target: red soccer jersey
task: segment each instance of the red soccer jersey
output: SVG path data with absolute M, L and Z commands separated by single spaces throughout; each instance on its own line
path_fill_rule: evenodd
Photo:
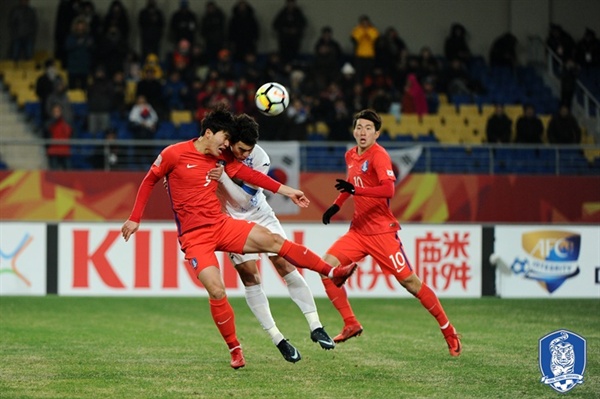
M 348 173 L 348 180 L 356 187 L 362 187 L 366 188 L 380 186 L 383 181 L 387 180 L 396 181 L 392 167 L 391 158 L 384 148 L 376 143 L 362 154 L 358 155 L 356 146 L 346 152 L 345 157 Z M 355 230 L 361 234 L 368 235 L 379 234 L 399 230 L 400 226 L 390 209 L 390 198 L 353 195 L 355 209 L 350 228 Z
M 138 194 L 130 220 L 139 221 L 153 185 L 166 176 L 168 184 L 169 194 L 179 235 L 202 226 L 211 225 L 228 216 L 221 211 L 221 204 L 216 195 L 218 181 L 208 179 L 208 172 L 215 167 L 218 161 L 225 164 L 225 173 L 231 176 L 237 176 L 243 180 L 275 192 L 279 189 L 280 184 L 263 174 L 255 171 L 236 160 L 230 151 L 224 151 L 219 159 L 209 155 L 201 154 L 193 145 L 196 139 L 174 144 L 165 148 L 157 158 L 144 180 Z M 149 186 L 149 190 L 142 188 Z

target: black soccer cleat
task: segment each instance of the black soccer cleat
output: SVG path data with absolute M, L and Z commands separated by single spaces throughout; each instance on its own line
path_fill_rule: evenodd
M 282 339 L 277 346 L 277 347 L 284 358 L 287 362 L 295 363 L 301 360 L 301 356 L 297 349 L 291 344 L 289 342 L 287 339 Z
M 324 329 L 323 327 L 319 327 L 311 332 L 311 338 L 313 342 L 318 342 L 321 347 L 326 350 L 330 350 L 335 348 L 335 344 L 331 338 Z

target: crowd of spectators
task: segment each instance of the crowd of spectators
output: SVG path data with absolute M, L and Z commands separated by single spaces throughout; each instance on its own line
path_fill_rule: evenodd
M 58 6 L 55 28 L 54 56 L 68 72 L 68 88 L 86 90 L 89 108 L 86 130 L 99 137 L 110 131 L 111 114 L 127 120 L 142 100 L 155 112 L 157 121 L 168 120 L 171 110 L 190 110 L 198 121 L 216 104 L 224 102 L 236 113 L 246 112 L 260 119 L 262 139 L 305 139 L 310 125 L 321 121 L 327 126 L 331 140 L 348 140 L 352 115 L 361 108 L 370 107 L 381 113 L 388 113 L 394 105 L 402 107 L 400 112 L 422 114 L 437 112 L 439 92 L 451 96 L 477 93 L 485 89 L 467 73 L 473 55 L 469 47 L 467 29 L 459 23 L 451 25 L 445 41 L 443 57 L 436 57 L 428 47 L 412 51 L 395 27 L 380 28 L 366 15 L 361 15 L 351 32 L 334 32 L 330 26 L 323 26 L 310 54 L 302 53 L 308 21 L 296 0 L 286 0 L 269 27 L 277 34 L 277 50 L 266 54 L 257 53 L 257 44 L 261 33 L 253 7 L 248 0 L 237 0 L 229 15 L 214 1 L 208 1 L 203 12 L 192 9 L 188 0 L 180 0 L 176 11 L 168 18 L 154 0 L 148 0 L 135 19 L 120 0 L 112 1 L 104 17 L 98 13 L 93 0 L 61 0 Z M 553 24 L 548 35 L 548 45 L 575 69 L 600 65 L 600 43 L 592 30 L 588 29 L 578 43 L 560 27 Z M 37 19 L 27 0 L 23 0 L 10 14 L 11 52 L 12 57 L 30 57 Z M 289 108 L 282 117 L 266 118 L 256 112 L 253 99 L 255 89 L 265 81 L 279 81 L 289 88 L 291 99 Z M 57 76 L 54 61 L 46 62 L 46 73 L 39 79 L 36 90 L 44 106 L 44 121 L 50 120 L 53 103 L 64 100 L 65 83 Z M 516 37 L 508 32 L 498 37 L 490 46 L 489 62 L 491 66 L 516 66 Z M 130 34 L 132 23 L 137 23 L 140 34 L 140 46 L 133 46 Z M 353 53 L 345 54 L 336 36 L 353 41 Z M 126 103 L 127 82 L 135 83 L 135 103 Z M 150 137 L 155 129 L 146 129 L 131 122 L 137 136 Z M 568 91 L 568 75 L 565 71 L 563 101 L 568 107 L 573 94 Z M 68 122 L 68 104 L 61 104 L 64 118 Z M 504 141 L 502 133 L 492 141 Z M 168 43 L 166 49 L 159 48 L 162 42 Z

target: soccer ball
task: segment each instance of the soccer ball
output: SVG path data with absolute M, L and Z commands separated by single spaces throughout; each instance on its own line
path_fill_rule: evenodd
M 264 83 L 256 92 L 254 100 L 259 111 L 265 115 L 270 116 L 275 116 L 281 114 L 286 109 L 289 104 L 289 95 L 286 88 L 279 83 L 275 82 Z

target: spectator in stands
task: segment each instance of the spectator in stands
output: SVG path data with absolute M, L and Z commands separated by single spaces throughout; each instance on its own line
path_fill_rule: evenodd
M 471 80 L 467 70 L 464 64 L 459 59 L 455 58 L 450 61 L 448 66 L 444 71 L 441 84 L 443 89 L 451 100 L 453 96 L 470 96 L 473 94 Z
M 401 112 L 404 114 L 416 114 L 420 116 L 428 113 L 427 101 L 422 87 L 418 81 L 415 74 L 412 73 L 408 75 L 402 101 Z
M 567 32 L 559 25 L 554 23 L 550 25 L 549 32 L 546 41 L 546 43 L 549 47 L 563 62 L 574 57 L 575 42 L 571 35 Z
M 543 141 L 544 127 L 542 121 L 536 114 L 534 106 L 530 104 L 524 104 L 524 114 L 517 119 L 516 128 L 516 136 L 515 141 L 516 143 L 531 144 L 541 144 Z
M 165 118 L 166 112 L 165 107 L 163 107 L 162 84 L 154 75 L 155 73 L 153 68 L 144 69 L 142 79 L 137 83 L 135 98 L 143 97 L 145 102 L 148 102 L 161 118 Z
M 82 7 L 82 0 L 61 0 L 59 4 L 55 20 L 54 41 L 54 57 L 62 63 L 62 66 L 67 66 L 67 62 L 66 41 L 72 29 L 73 22 L 80 12 Z
M 89 28 L 84 18 L 79 17 L 74 20 L 71 34 L 66 38 L 67 64 L 67 69 L 69 77 L 69 89 L 81 89 L 85 90 L 87 87 L 87 80 L 90 73 L 92 62 L 93 48 L 94 44 L 93 39 L 89 33 Z
M 189 67 L 191 63 L 191 43 L 185 39 L 181 39 L 176 45 L 175 49 L 167 55 L 167 69 L 169 72 L 178 69 L 181 71 Z
M 376 50 L 375 63 L 376 66 L 382 68 L 385 74 L 390 75 L 396 70 L 402 61 L 408 54 L 408 49 L 403 39 L 399 35 L 397 30 L 393 27 L 388 27 L 384 32 L 384 34 L 378 37 L 375 44 L 375 52 Z
M 375 58 L 376 52 L 375 45 L 379 35 L 379 31 L 372 24 L 369 17 L 366 15 L 361 15 L 358 24 L 353 28 L 351 34 L 351 39 L 354 45 L 354 65 L 358 79 L 361 83 L 365 77 L 373 68 L 375 64 Z
M 495 67 L 506 67 L 515 68 L 517 65 L 517 57 L 516 48 L 518 41 L 516 37 L 511 32 L 506 32 L 494 40 L 490 48 L 489 59 L 490 66 Z
M 238 71 L 236 72 L 237 76 L 246 80 L 250 84 L 256 87 L 262 78 L 263 70 L 258 63 L 256 54 L 252 53 L 247 53 L 244 57 L 243 63 L 238 64 Z
M 180 74 L 176 69 L 170 73 L 168 78 L 163 85 L 162 91 L 163 95 L 163 101 L 169 110 L 183 110 L 185 107 L 185 99 L 188 93 L 188 86 L 181 79 Z
M 351 140 L 351 135 L 350 128 L 352 124 L 352 119 L 353 115 L 350 113 L 345 101 L 341 98 L 335 100 L 334 107 L 334 116 L 332 121 L 328 124 L 329 128 L 329 134 L 328 139 L 334 141 L 347 141 Z
M 493 144 L 509 143 L 511 141 L 512 129 L 512 120 L 507 115 L 503 105 L 498 103 L 494 105 L 494 112 L 488 119 L 486 125 L 486 134 L 488 143 Z
M 129 127 L 134 139 L 137 140 L 150 140 L 154 139 L 159 119 L 157 114 L 152 106 L 143 95 L 136 96 L 136 103 L 132 108 L 129 115 Z M 153 146 L 145 144 L 147 145 L 139 145 L 135 147 L 135 153 L 136 163 L 145 165 L 150 162 L 154 155 Z
M 198 24 L 196 14 L 190 9 L 188 0 L 180 0 L 180 7 L 172 16 L 170 20 L 169 31 L 172 42 L 176 44 L 182 40 L 186 40 L 193 45 L 196 41 L 196 32 L 198 28 Z
M 129 43 L 130 25 L 129 17 L 126 8 L 120 0 L 113 0 L 110 5 L 107 13 L 104 18 L 103 25 L 103 31 L 108 32 L 113 27 L 118 29 L 120 35 L 127 44 Z
M 300 97 L 294 97 L 285 112 L 287 130 L 287 135 L 283 140 L 297 140 L 302 141 L 306 140 L 308 124 L 311 116 L 310 109 L 307 104 L 304 103 Z
M 74 121 L 74 115 L 72 107 L 69 99 L 67 95 L 67 86 L 62 78 L 58 77 L 54 87 L 54 91 L 49 95 L 46 101 L 46 111 L 48 115 L 52 116 L 52 110 L 55 105 L 60 105 L 61 109 L 61 114 L 64 119 L 68 124 L 72 126 Z
M 570 109 L 577 87 L 577 81 L 579 73 L 579 66 L 571 59 L 569 59 L 564 62 L 561 74 L 561 82 L 560 86 L 561 92 L 561 103 L 567 105 Z
M 90 0 L 81 2 L 81 11 L 79 15 L 81 17 L 85 20 L 89 28 L 90 33 L 95 43 L 99 40 L 103 30 L 102 22 L 100 17 L 96 11 L 94 3 Z
M 340 45 L 333 37 L 332 27 L 326 26 L 321 29 L 321 35 L 315 44 L 314 51 L 315 55 L 313 64 L 315 77 L 317 82 L 317 89 L 322 90 L 330 84 L 330 83 L 338 80 L 340 73 L 340 64 L 342 56 L 342 50 Z
M 467 65 L 471 57 L 471 51 L 467 43 L 467 32 L 465 27 L 459 23 L 454 23 L 451 27 L 449 36 L 445 39 L 444 50 L 446 59 L 449 63 L 453 60 L 459 60 L 463 65 Z
M 440 102 L 439 95 L 436 89 L 436 81 L 434 75 L 430 75 L 425 77 L 422 85 L 424 93 L 426 100 L 428 112 L 430 114 L 437 114 L 438 112 Z
M 246 54 L 255 54 L 257 50 L 257 42 L 260 34 L 259 25 L 253 7 L 249 4 L 247 0 L 239 0 L 232 9 L 232 14 L 229 23 L 228 38 L 230 42 L 234 60 L 239 62 L 245 60 Z
M 150 53 L 145 58 L 143 66 L 143 69 L 153 69 L 154 75 L 155 78 L 159 80 L 163 79 L 164 75 L 160 62 L 159 57 L 156 55 L 158 54 Z
M 424 45 L 421 49 L 417 58 L 417 68 L 416 73 L 419 81 L 424 82 L 429 79 L 433 82 L 438 82 L 441 71 L 441 67 L 440 63 L 433 54 L 430 48 Z
M 297 5 L 295 0 L 285 0 L 285 7 L 278 12 L 273 21 L 272 27 L 276 33 L 278 41 L 278 48 L 281 58 L 284 63 L 289 63 L 297 59 L 300 51 L 305 29 L 307 24 L 306 18 L 303 12 Z
M 261 80 L 265 82 L 272 81 L 276 82 L 280 82 L 285 85 L 287 83 L 289 74 L 288 71 L 289 66 L 286 66 L 282 60 L 278 52 L 271 52 L 268 56 L 263 72 L 263 76 Z
M 587 27 L 583 37 L 576 45 L 575 55 L 577 63 L 583 68 L 600 67 L 600 40 L 596 36 L 595 31 Z
M 146 7 L 141 10 L 138 15 L 138 24 L 140 32 L 141 50 L 141 58 L 144 59 L 150 54 L 154 54 L 160 57 L 160 43 L 163 37 L 165 26 L 165 18 L 163 12 L 157 5 L 156 0 L 147 0 Z
M 90 163 L 93 169 L 102 170 L 113 170 L 118 169 L 120 158 L 120 146 L 108 145 L 94 147 L 94 152 L 90 157 Z M 114 128 L 110 128 L 106 133 L 105 140 L 109 142 L 115 142 L 117 139 L 117 133 Z
M 114 74 L 112 78 L 112 83 L 114 96 L 113 97 L 114 110 L 119 119 L 126 117 L 126 111 L 128 108 L 128 104 L 126 103 L 126 99 L 127 85 L 124 72 L 119 71 Z
M 73 129 L 65 119 L 62 112 L 62 108 L 60 104 L 54 104 L 51 108 L 51 118 L 47 125 L 48 137 L 53 140 L 67 140 L 71 138 L 73 134 Z M 51 170 L 69 170 L 71 166 L 70 158 L 71 154 L 71 150 L 69 144 L 57 143 L 48 145 L 47 150 L 49 165 Z
M 554 114 L 550 119 L 547 131 L 548 139 L 549 143 L 556 144 L 579 144 L 581 141 L 581 129 L 577 120 L 572 114 L 568 106 L 564 104 L 560 106 L 558 113 Z
M 88 130 L 93 136 L 98 135 L 103 137 L 110 126 L 110 114 L 115 108 L 114 102 L 115 96 L 112 81 L 106 75 L 104 68 L 99 67 L 95 70 L 93 81 L 88 88 L 87 98 L 88 108 Z
M 189 65 L 189 71 L 190 69 L 189 77 L 184 76 L 184 80 L 188 81 L 188 84 L 195 79 L 199 79 L 204 80 L 206 77 L 210 68 L 209 64 L 209 60 L 201 44 L 197 43 L 192 46 Z
M 38 22 L 36 10 L 29 5 L 29 0 L 19 0 L 19 4 L 12 8 L 9 15 L 8 22 L 10 37 L 11 55 L 13 60 L 16 62 L 22 59 L 27 60 L 31 59 L 33 55 L 33 51 L 38 27 Z
M 200 35 L 203 39 L 206 53 L 211 61 L 215 61 L 219 51 L 223 49 L 225 45 L 226 35 L 226 18 L 224 13 L 221 8 L 218 7 L 214 1 L 207 1 L 205 8 L 205 14 L 202 16 L 200 24 Z
M 42 126 L 44 126 L 50 115 L 46 107 L 47 99 L 53 93 L 57 83 L 60 78 L 54 60 L 50 59 L 45 62 L 45 70 L 44 74 L 40 75 L 36 81 L 36 86 L 35 91 L 39 101 L 41 110 Z
M 96 64 L 104 67 L 108 76 L 111 76 L 118 71 L 123 71 L 125 68 L 125 61 L 129 52 L 129 47 L 127 42 L 121 31 L 116 25 L 111 25 L 101 36 L 100 40 L 95 47 L 95 52 Z
M 356 76 L 356 72 L 353 66 L 349 62 L 345 62 L 340 71 L 340 77 L 338 83 L 338 85 L 343 93 L 343 97 L 347 100 L 347 105 L 349 109 L 353 108 L 348 105 L 354 95 L 354 87 L 358 80 Z

